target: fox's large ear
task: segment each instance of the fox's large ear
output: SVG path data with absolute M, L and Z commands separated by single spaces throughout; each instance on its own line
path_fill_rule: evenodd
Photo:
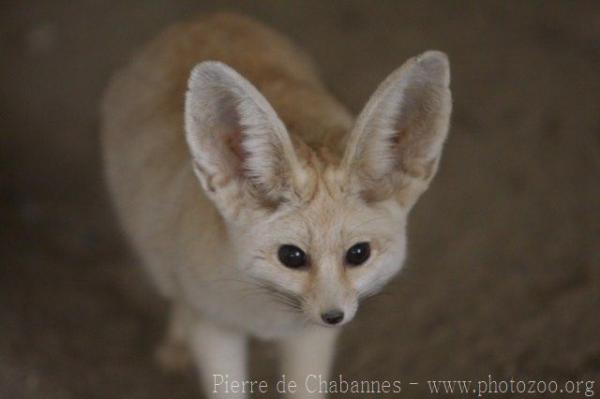
M 229 203 L 248 194 L 262 202 L 274 203 L 284 199 L 301 177 L 301 169 L 289 136 L 284 125 L 268 102 L 253 85 L 231 68 L 222 63 L 209 61 L 198 64 L 193 70 L 189 80 L 185 108 L 185 122 L 186 138 L 192 154 L 196 173 L 205 191 L 220 208 L 227 207 Z
M 429 184 L 436 172 L 442 149 L 448 131 L 451 108 L 451 103 L 449 63 L 445 54 L 437 51 L 428 51 L 417 57 L 411 59 L 393 73 L 383 82 L 372 96 L 359 116 L 354 128 L 349 137 L 342 164 L 350 183 L 369 201 L 377 201 L 395 196 L 403 206 L 410 208 Z

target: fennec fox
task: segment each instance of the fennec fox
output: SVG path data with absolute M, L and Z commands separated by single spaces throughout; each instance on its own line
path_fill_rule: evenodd
M 338 327 L 354 319 L 360 300 L 376 292 L 398 272 L 405 258 L 407 214 L 434 177 L 448 129 L 451 106 L 448 59 L 442 52 L 429 51 L 407 61 L 380 85 L 356 119 L 325 89 L 308 58 L 281 35 L 255 21 L 239 16 L 219 14 L 200 18 L 170 28 L 138 53 L 129 65 L 114 76 L 103 103 L 103 150 L 109 187 L 125 231 L 161 294 L 169 300 L 172 317 L 165 342 L 157 353 L 164 364 L 177 366 L 188 352 L 196 363 L 205 392 L 210 396 L 245 396 L 226 392 L 222 380 L 243 381 L 246 377 L 247 337 L 279 341 L 282 348 L 282 367 L 287 379 L 298 382 L 298 397 L 320 397 L 303 383 L 310 374 L 328 378 Z

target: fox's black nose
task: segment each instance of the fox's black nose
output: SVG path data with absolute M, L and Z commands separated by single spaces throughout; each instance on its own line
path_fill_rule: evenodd
M 344 313 L 342 311 L 338 310 L 332 310 L 321 314 L 321 316 L 322 320 L 326 323 L 334 325 L 335 324 L 337 324 L 342 321 L 344 317 Z

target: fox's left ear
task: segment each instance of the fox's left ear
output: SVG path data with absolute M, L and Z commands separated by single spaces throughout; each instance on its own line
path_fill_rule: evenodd
M 206 61 L 197 65 L 193 70 L 189 80 L 185 106 L 185 124 L 186 136 L 193 160 L 195 172 L 205 192 L 226 217 L 236 214 L 243 199 L 251 198 L 261 204 L 276 204 L 292 196 L 302 184 L 303 172 L 286 128 L 266 99 L 252 84 L 230 67 L 220 62 Z
M 403 206 L 410 208 L 427 188 L 437 169 L 443 145 L 447 135 L 451 111 L 450 73 L 448 59 L 444 53 L 436 51 L 428 51 L 417 57 L 410 59 L 383 82 L 372 96 L 359 116 L 355 126 L 349 137 L 342 165 L 350 184 L 356 189 L 369 201 L 377 201 L 395 197 Z

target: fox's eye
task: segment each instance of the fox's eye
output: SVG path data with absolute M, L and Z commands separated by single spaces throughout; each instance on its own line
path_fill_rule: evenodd
M 307 256 L 303 250 L 293 245 L 286 244 L 279 247 L 278 254 L 279 261 L 284 265 L 290 268 L 300 268 L 306 266 L 307 262 Z
M 356 266 L 360 265 L 367 261 L 370 256 L 370 244 L 367 242 L 361 242 L 356 244 L 349 249 L 346 254 L 346 261 L 349 265 Z

